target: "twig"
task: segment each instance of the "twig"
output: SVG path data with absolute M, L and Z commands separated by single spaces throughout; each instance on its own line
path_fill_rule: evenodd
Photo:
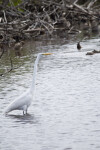
M 6 15 L 4 10 L 3 10 L 5 23 L 7 23 L 7 20 Z
M 73 3 L 75 4 L 79 1 L 77 0 Z
M 74 27 L 73 25 L 68 32 L 69 34 L 71 32 Z
M 87 9 L 89 9 L 93 6 L 96 1 L 97 3 L 97 0 L 93 0 L 88 4 Z
M 79 9 L 83 12 L 87 14 L 89 14 L 84 8 L 80 6 L 75 3 L 72 5 Z

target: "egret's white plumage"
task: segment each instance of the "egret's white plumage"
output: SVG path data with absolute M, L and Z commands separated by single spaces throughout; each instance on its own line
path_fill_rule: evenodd
M 34 65 L 33 78 L 31 86 L 29 89 L 17 98 L 10 104 L 8 106 L 5 111 L 5 115 L 6 114 L 14 110 L 23 110 L 23 114 L 26 114 L 27 112 L 27 110 L 31 103 L 33 98 L 33 93 L 35 85 L 36 75 L 37 71 L 37 67 L 39 60 L 42 54 L 43 55 L 49 55 L 52 53 L 39 53 L 37 57 Z

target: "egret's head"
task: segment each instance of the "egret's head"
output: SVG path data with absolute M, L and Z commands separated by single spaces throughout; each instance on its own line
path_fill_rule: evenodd
M 53 53 L 42 53 L 42 55 L 51 55 Z

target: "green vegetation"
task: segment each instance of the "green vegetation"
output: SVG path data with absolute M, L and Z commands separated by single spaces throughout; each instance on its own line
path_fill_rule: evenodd
M 22 2 L 22 0 L 11 0 L 14 6 L 16 6 Z

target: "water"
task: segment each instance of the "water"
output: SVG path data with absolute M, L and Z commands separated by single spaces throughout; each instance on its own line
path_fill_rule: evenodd
M 95 49 L 100 50 L 100 39 L 93 39 L 82 42 L 82 50 L 78 51 L 76 48 L 76 43 L 74 42 L 68 44 L 63 39 L 63 42 L 59 41 L 46 41 L 28 42 L 24 49 L 24 54 L 20 59 L 24 64 L 20 67 L 12 72 L 7 74 L 5 77 L 0 77 L 0 143 L 0 150 L 16 150 L 20 149 L 25 150 L 29 149 L 40 150 L 100 150 L 100 85 L 100 54 L 96 54 L 92 56 L 87 56 L 85 52 Z M 5 108 L 10 102 L 27 89 L 30 85 L 32 76 L 33 66 L 37 53 L 42 51 L 47 52 L 53 52 L 53 55 L 47 56 L 42 57 L 39 63 L 34 100 L 28 111 L 29 114 L 25 116 L 22 115 L 22 111 L 14 111 L 5 116 L 2 114 Z

